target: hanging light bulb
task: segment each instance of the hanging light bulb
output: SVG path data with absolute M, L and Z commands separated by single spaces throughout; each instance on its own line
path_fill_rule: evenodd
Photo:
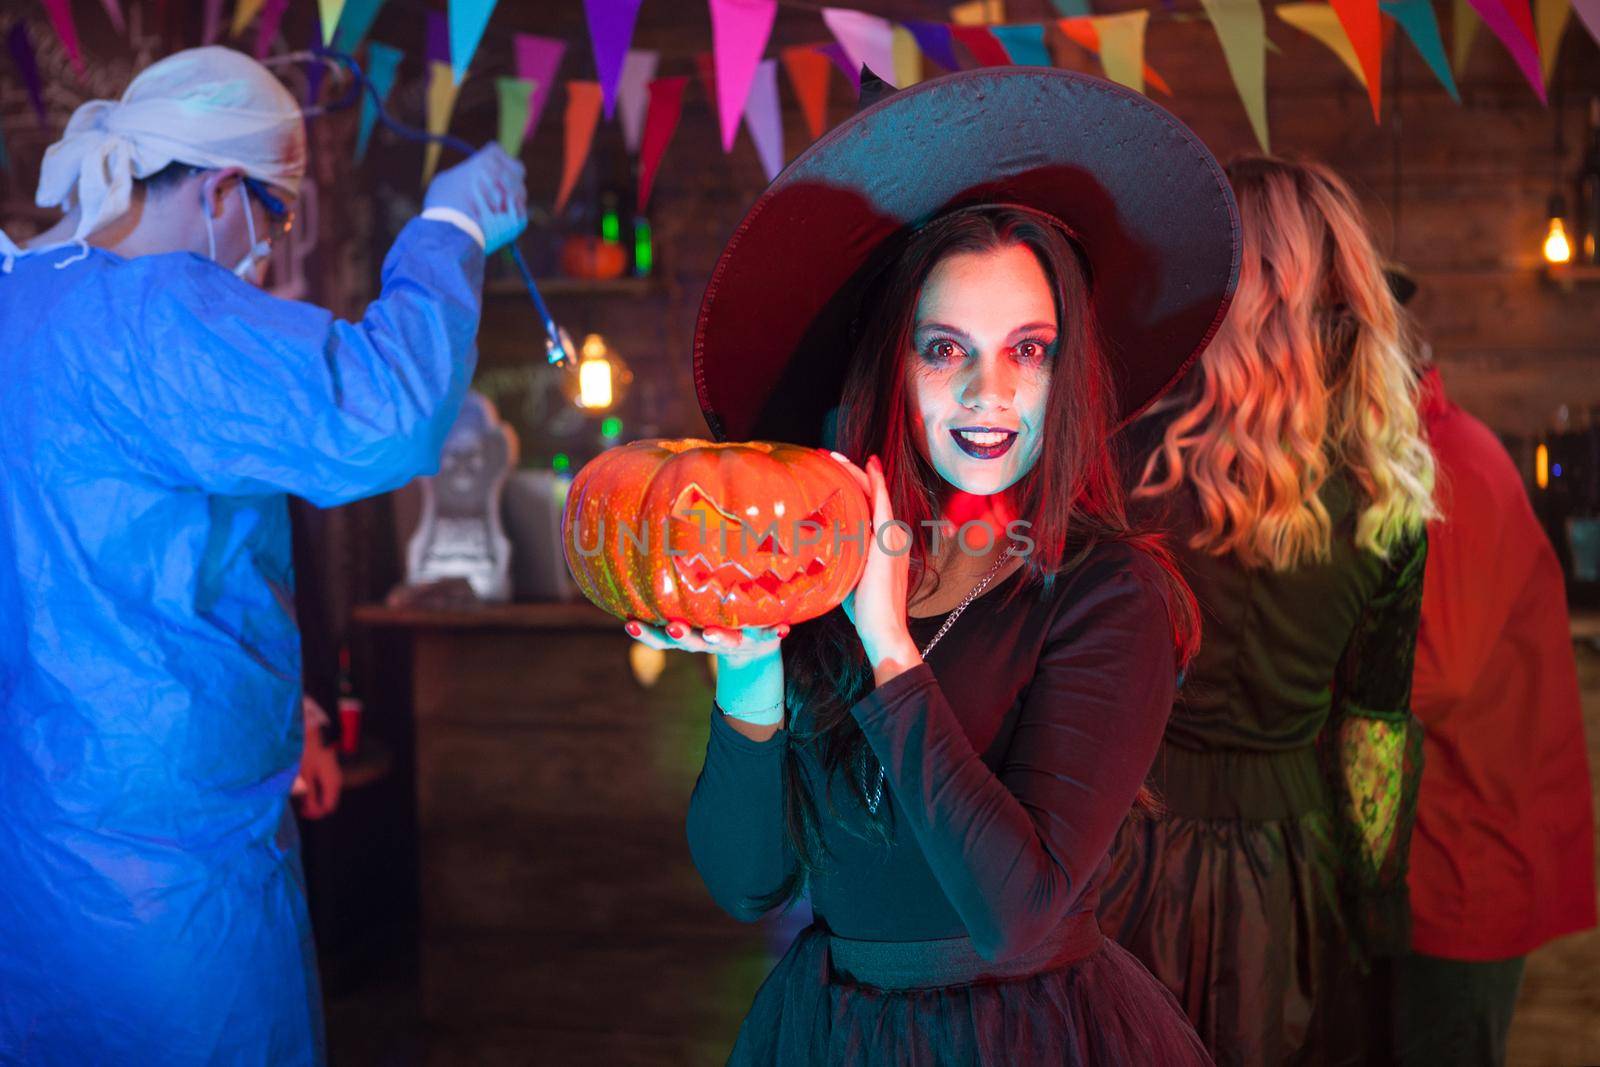
M 629 655 L 630 666 L 637 682 L 646 689 L 652 687 L 662 674 L 666 665 L 666 658 L 664 650 L 656 648 L 634 641 L 630 646 Z
M 1572 246 L 1565 229 L 1563 216 L 1565 212 L 1564 200 L 1560 195 L 1551 196 L 1549 203 L 1549 220 L 1547 233 L 1543 245 L 1543 255 L 1547 263 L 1557 265 L 1569 263 L 1572 257 Z
M 622 392 L 632 378 L 631 372 L 599 334 L 592 333 L 587 335 L 580 347 L 572 398 L 575 405 L 586 411 L 599 413 L 608 411 L 620 401 Z
M 1535 479 L 1537 487 L 1542 490 L 1548 489 L 1550 469 L 1548 447 L 1542 443 L 1536 447 L 1535 464 Z

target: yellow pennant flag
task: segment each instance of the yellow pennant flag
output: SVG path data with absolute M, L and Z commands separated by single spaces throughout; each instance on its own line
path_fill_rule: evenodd
M 1149 12 L 1146 8 L 1114 15 L 1093 17 L 1100 44 L 1100 56 L 1104 72 L 1107 78 L 1141 93 L 1145 93 L 1144 41 Z
M 923 80 L 922 53 L 913 34 L 903 26 L 896 26 L 893 31 L 892 42 L 892 55 L 896 86 L 902 89 Z
M 1452 68 L 1459 83 L 1462 73 L 1481 23 L 1469 0 L 1454 0 L 1452 19 Z
M 1544 81 L 1548 87 L 1551 82 L 1561 40 L 1571 15 L 1571 0 L 1536 0 L 1535 12 L 1538 40 L 1543 69 Z
M 337 27 L 347 0 L 318 0 L 319 17 L 323 36 L 323 45 L 327 47 L 331 46 Z
M 425 107 L 427 132 L 436 136 L 445 134 L 456 102 L 458 89 L 450 63 L 435 61 L 430 63 Z M 426 146 L 422 181 L 424 188 L 430 183 L 436 169 L 442 145 L 435 141 Z
M 967 2 L 956 4 L 950 8 L 950 23 L 960 26 L 980 26 L 1001 24 L 1005 22 L 1004 0 L 967 0 Z
M 1282 20 L 1318 40 L 1335 53 L 1363 87 L 1367 88 L 1367 78 L 1358 56 L 1334 9 L 1330 4 L 1315 2 L 1294 2 L 1276 5 L 1275 11 Z
M 1231 76 L 1239 93 L 1262 152 L 1270 152 L 1265 96 L 1265 58 L 1266 43 L 1263 12 L 1259 0 L 1202 0 L 1203 6 L 1219 38 Z
M 264 5 L 265 0 L 238 0 L 234 12 L 230 30 L 230 36 L 239 37 L 254 19 Z

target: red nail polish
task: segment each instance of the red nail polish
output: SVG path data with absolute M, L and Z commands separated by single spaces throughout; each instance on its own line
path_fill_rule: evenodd
M 790 631 L 790 626 L 787 624 L 780 624 L 777 629 L 777 634 L 780 639 L 787 636 Z
M 681 639 L 687 631 L 685 627 L 679 623 L 670 623 L 667 628 L 668 635 L 676 639 Z
M 626 624 L 625 629 L 628 634 L 637 638 L 642 632 L 641 627 L 635 622 L 630 621 Z

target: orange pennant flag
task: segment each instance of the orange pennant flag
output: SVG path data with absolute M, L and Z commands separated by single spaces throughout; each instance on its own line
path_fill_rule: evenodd
M 1099 16 L 1077 16 L 1057 20 L 1056 25 L 1060 32 L 1070 40 L 1091 52 L 1098 58 L 1101 51 L 1099 31 L 1096 22 Z M 1143 63 L 1143 76 L 1146 83 L 1167 96 L 1173 95 L 1170 86 L 1148 63 Z
M 558 214 L 564 209 L 590 152 L 594 131 L 604 102 L 600 83 L 587 81 L 568 81 L 567 86 L 568 97 L 565 118 L 565 142 L 563 160 L 563 176 L 553 211 Z
M 1381 87 L 1384 40 L 1377 0 L 1330 0 L 1365 73 L 1365 79 L 1375 122 L 1381 121 Z
M 795 46 L 782 49 L 780 54 L 783 65 L 800 106 L 812 139 L 820 138 L 827 128 L 827 99 L 832 60 L 811 46 Z

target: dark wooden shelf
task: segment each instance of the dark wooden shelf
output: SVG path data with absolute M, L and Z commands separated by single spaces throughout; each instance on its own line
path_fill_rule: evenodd
M 555 277 L 536 279 L 536 283 L 542 296 L 610 296 L 641 297 L 653 295 L 663 290 L 657 276 L 643 278 L 630 277 L 602 280 Z M 491 278 L 485 282 L 484 293 L 490 296 L 526 296 L 526 288 L 519 276 Z
M 360 605 L 354 609 L 353 620 L 370 627 L 446 630 L 505 630 L 509 629 L 612 630 L 623 637 L 623 621 L 585 602 L 563 603 L 539 603 L 486 604 L 470 608 L 448 610 L 392 608 L 379 604 Z
M 1565 291 L 1570 292 L 1579 284 L 1600 284 L 1600 265 L 1564 264 L 1566 265 L 1546 265 L 1545 275 L 1554 283 Z

